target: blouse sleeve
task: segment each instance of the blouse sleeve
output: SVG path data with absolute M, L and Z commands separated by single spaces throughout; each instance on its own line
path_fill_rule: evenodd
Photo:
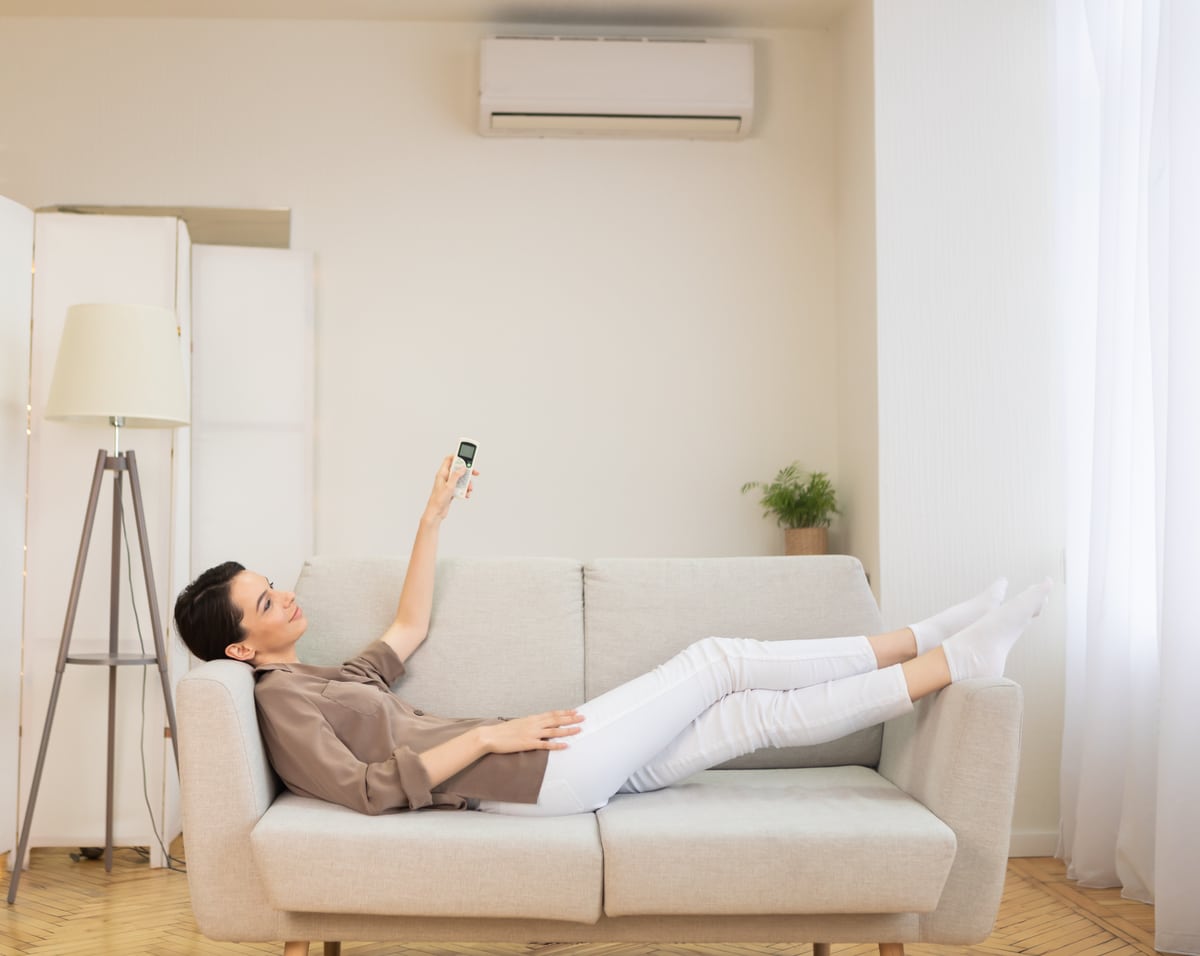
M 418 755 L 408 747 L 399 747 L 387 760 L 371 763 L 360 761 L 338 737 L 315 702 L 302 695 L 287 693 L 273 694 L 260 684 L 263 693 L 256 694 L 260 726 L 272 766 L 289 789 L 302 795 L 316 797 L 367 814 L 376 814 L 395 809 L 419 809 L 433 804 L 432 782 Z
M 391 647 L 382 640 L 376 640 L 356 657 L 343 664 L 343 672 L 366 678 L 386 689 L 396 682 L 406 671 L 405 665 Z

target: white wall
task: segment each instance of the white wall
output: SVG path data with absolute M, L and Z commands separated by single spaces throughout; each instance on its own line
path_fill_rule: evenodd
M 878 558 L 871 558 L 871 375 L 857 388 L 848 375 L 871 368 L 871 288 L 853 282 L 872 247 L 862 164 L 835 155 L 835 147 L 868 139 L 862 115 L 835 120 L 835 101 L 867 107 L 859 67 L 866 45 L 865 5 L 852 5 L 842 33 L 780 31 L 758 34 L 760 123 L 752 139 L 737 143 L 482 140 L 472 132 L 479 26 L 443 24 L 5 19 L 0 35 L 0 183 L 28 206 L 63 201 L 292 207 L 293 245 L 317 256 L 317 549 L 333 552 L 406 552 L 438 460 L 464 432 L 481 440 L 479 496 L 457 507 L 443 534 L 443 554 L 777 554 L 782 535 L 737 488 L 746 480 L 767 478 L 793 457 L 834 474 L 848 509 L 833 535 L 866 561 L 890 622 L 903 623 L 1007 571 L 1017 584 L 1058 567 L 1061 538 L 1048 308 L 1047 64 L 1040 3 L 889 0 L 875 10 L 875 179 L 878 210 Z M 1017 828 L 1039 839 L 1057 823 L 1057 739 L 1061 710 L 1061 626 L 1055 606 L 1013 655 L 1010 673 L 1026 686 L 1028 719 Z M 682 447 L 687 455 L 682 475 L 668 453 Z
M 913 621 L 1006 573 L 1016 589 L 1050 574 L 1062 581 L 1063 528 L 1061 415 L 1051 273 L 1051 71 L 1048 5 L 948 0 L 890 0 L 875 7 L 875 93 L 877 187 L 880 524 L 881 596 L 885 621 L 895 624 Z M 1023 685 L 1025 697 L 1023 753 L 1014 824 L 1014 851 L 1053 854 L 1058 821 L 1058 767 L 1061 735 L 1064 625 L 1061 591 L 1010 656 L 1007 674 Z
M 831 534 L 831 549 L 859 556 L 879 598 L 879 492 L 876 291 L 874 49 L 872 0 L 854 0 L 846 9 L 834 29 L 836 174 L 836 314 L 837 336 L 838 485 L 841 514 Z
M 292 207 L 294 247 L 316 253 L 317 395 L 316 548 L 328 552 L 407 552 L 437 466 L 464 432 L 480 440 L 478 491 L 443 530 L 442 554 L 690 555 L 782 552 L 782 534 L 738 488 L 794 459 L 837 473 L 833 302 L 833 145 L 831 40 L 823 31 L 758 34 L 760 104 L 755 135 L 743 142 L 499 140 L 478 137 L 474 125 L 479 24 L 8 19 L 0 33 L 0 112 L 8 195 L 32 205 L 62 201 Z

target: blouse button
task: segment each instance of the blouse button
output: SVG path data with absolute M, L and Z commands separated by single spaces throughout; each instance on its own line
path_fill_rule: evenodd
M 424 711 L 419 709 L 414 709 L 414 715 L 417 716 L 424 716 Z

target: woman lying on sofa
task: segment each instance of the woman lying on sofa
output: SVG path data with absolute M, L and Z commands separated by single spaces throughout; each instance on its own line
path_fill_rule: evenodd
M 371 814 L 432 806 L 528 815 L 560 815 L 597 810 L 614 794 L 655 790 L 757 748 L 818 744 L 904 714 L 913 702 L 958 680 L 1001 676 L 1009 650 L 1049 597 L 1049 579 L 1002 604 L 1006 582 L 1001 578 L 975 597 L 904 629 L 876 635 L 766 642 L 738 638 L 704 637 L 650 672 L 576 707 L 514 719 L 447 719 L 425 714 L 392 694 L 389 687 L 405 673 L 405 662 L 426 638 L 431 614 L 438 533 L 465 469 L 454 470 L 448 456 L 439 469 L 416 536 L 395 619 L 378 640 L 340 668 L 301 664 L 295 649 L 308 623 L 294 595 L 232 561 L 205 571 L 179 595 L 174 609 L 179 633 L 192 652 L 204 660 L 231 658 L 254 667 L 258 718 L 271 763 L 289 789 Z

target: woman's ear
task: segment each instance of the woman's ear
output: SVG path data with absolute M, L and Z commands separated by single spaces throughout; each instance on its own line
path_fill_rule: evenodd
M 225 651 L 226 656 L 236 660 L 248 663 L 254 659 L 255 651 L 243 643 L 235 643 L 226 646 Z

